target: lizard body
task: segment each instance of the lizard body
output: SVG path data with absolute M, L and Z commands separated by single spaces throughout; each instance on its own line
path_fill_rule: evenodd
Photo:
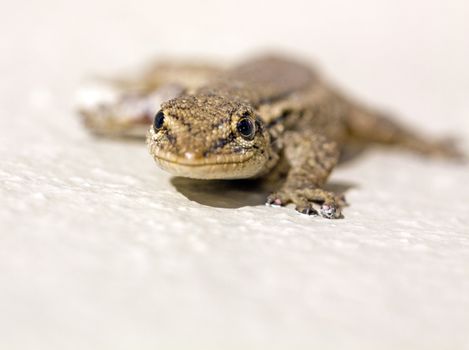
M 153 94 L 171 91 L 161 98 L 161 107 L 153 105 L 143 113 L 134 113 L 133 119 L 120 129 L 125 131 L 136 124 L 152 124 L 147 134 L 147 142 L 150 153 L 161 168 L 175 175 L 201 179 L 232 179 L 262 177 L 279 171 L 287 165 L 286 177 L 280 189 L 267 198 L 267 204 L 282 205 L 294 203 L 298 211 L 307 214 L 318 214 L 327 218 L 338 218 L 345 203 L 343 196 L 322 189 L 329 175 L 338 162 L 341 150 L 347 147 L 351 140 L 400 146 L 427 155 L 455 157 L 460 155 L 451 145 L 424 137 L 394 122 L 380 113 L 362 106 L 347 98 L 324 82 L 317 74 L 304 64 L 280 57 L 267 56 L 252 60 L 227 70 L 218 69 L 208 70 L 196 84 L 184 84 L 183 80 L 172 86 L 170 78 L 136 94 L 141 99 L 157 100 Z M 110 127 L 95 124 L 97 109 L 82 110 L 89 127 L 105 134 Z M 111 121 L 114 125 L 125 118 L 121 115 L 117 117 L 101 106 L 101 120 Z M 114 112 L 127 104 L 121 97 L 117 104 L 113 104 Z M 127 120 L 132 113 L 124 114 Z

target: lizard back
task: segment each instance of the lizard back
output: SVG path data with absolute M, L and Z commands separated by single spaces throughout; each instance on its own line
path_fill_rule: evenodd
M 196 94 L 207 95 L 217 95 L 241 100 L 249 103 L 256 108 L 263 104 L 269 103 L 273 103 L 292 94 L 306 89 L 314 83 L 318 81 L 317 75 L 307 66 L 297 62 L 279 57 L 269 56 L 265 56 L 260 58 L 254 59 L 226 71 L 210 82 L 196 91 Z

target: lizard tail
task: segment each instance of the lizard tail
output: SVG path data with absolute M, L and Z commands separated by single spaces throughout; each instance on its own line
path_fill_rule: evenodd
M 400 147 L 416 153 L 431 157 L 437 157 L 462 161 L 467 160 L 467 156 L 458 147 L 456 140 L 452 138 L 437 139 L 423 135 L 402 124 L 390 118 L 385 114 L 360 107 L 353 106 L 350 110 L 346 117 L 346 123 L 349 136 L 353 139 L 361 142 L 381 144 Z

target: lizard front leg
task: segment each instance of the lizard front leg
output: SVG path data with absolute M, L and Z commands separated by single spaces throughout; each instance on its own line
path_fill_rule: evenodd
M 337 163 L 339 156 L 339 150 L 337 144 L 324 136 L 316 132 L 301 132 L 289 131 L 283 136 L 284 148 L 284 155 L 290 166 L 286 180 L 280 190 L 270 195 L 267 199 L 267 204 L 278 205 L 285 205 L 291 203 L 295 204 L 297 211 L 305 214 L 316 215 L 320 215 L 326 218 L 337 218 L 341 217 L 341 210 L 345 203 L 343 196 L 324 190 L 323 187 L 330 173 Z

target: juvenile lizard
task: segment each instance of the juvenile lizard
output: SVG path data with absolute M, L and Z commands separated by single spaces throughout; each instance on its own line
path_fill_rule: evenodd
M 148 125 L 152 124 L 147 133 L 148 148 L 158 166 L 174 175 L 199 179 L 235 179 L 265 177 L 284 174 L 284 181 L 278 191 L 269 195 L 265 203 L 283 206 L 293 202 L 298 212 L 330 218 L 339 218 L 345 202 L 343 195 L 327 191 L 323 188 L 341 153 L 351 142 L 376 143 L 397 146 L 429 156 L 458 158 L 463 155 L 450 143 L 427 138 L 393 121 L 380 112 L 368 108 L 347 98 L 326 83 L 306 65 L 283 57 L 266 56 L 251 60 L 229 69 L 200 65 L 172 64 L 160 64 L 133 81 L 119 81 L 113 83 L 120 86 L 120 94 L 112 101 L 82 108 L 81 113 L 87 126 L 98 134 L 143 136 Z

